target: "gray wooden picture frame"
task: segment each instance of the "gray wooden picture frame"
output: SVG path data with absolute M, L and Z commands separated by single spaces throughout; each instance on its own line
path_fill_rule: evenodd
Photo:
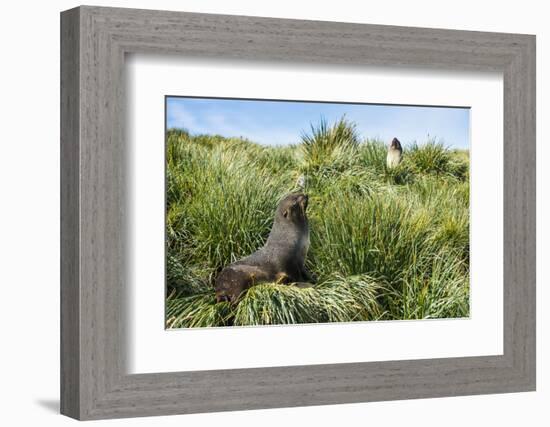
M 94 419 L 207 412 L 510 392 L 535 391 L 535 36 L 529 35 L 477 32 L 158 11 L 124 9 L 82 6 L 61 13 L 61 413 L 79 419 Z M 159 53 L 198 57 L 237 58 L 353 66 L 382 65 L 458 70 L 490 70 L 504 73 L 504 262 L 503 355 L 433 359 L 128 375 L 125 369 L 125 283 L 127 275 L 127 228 L 125 223 L 126 163 L 124 95 L 124 62 L 126 53 Z

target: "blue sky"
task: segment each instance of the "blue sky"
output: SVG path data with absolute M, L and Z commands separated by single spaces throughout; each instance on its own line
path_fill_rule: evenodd
M 228 137 L 244 137 L 261 144 L 270 145 L 282 145 L 299 142 L 301 133 L 310 131 L 310 123 L 317 124 L 323 116 L 331 125 L 345 114 L 347 119 L 356 123 L 359 134 L 364 138 L 379 138 L 388 143 L 395 136 L 406 146 L 416 141 L 421 145 L 429 137 L 438 139 L 450 148 L 469 148 L 469 108 L 424 107 L 303 102 L 210 99 L 200 98 L 168 97 L 166 116 L 168 128 L 184 128 L 193 134 L 217 134 Z

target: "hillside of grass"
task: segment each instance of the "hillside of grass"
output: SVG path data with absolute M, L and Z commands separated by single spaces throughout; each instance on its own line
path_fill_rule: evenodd
M 333 125 L 324 122 L 314 125 L 295 144 L 286 146 L 263 146 L 248 140 L 211 135 L 191 135 L 184 130 L 172 129 L 167 132 L 167 184 L 166 229 L 167 284 L 166 325 L 170 328 L 331 322 L 465 317 L 469 315 L 469 160 L 467 151 L 449 149 L 434 140 L 405 147 L 401 164 L 395 169 L 386 169 L 386 144 L 358 135 L 354 124 L 343 119 Z M 222 267 L 260 248 L 268 236 L 278 200 L 295 188 L 299 176 L 306 176 L 305 190 L 309 196 L 308 214 L 311 233 L 311 243 L 306 265 L 317 277 L 317 285 L 305 289 L 279 284 L 259 284 L 249 289 L 234 306 L 226 302 L 216 303 L 213 282 Z

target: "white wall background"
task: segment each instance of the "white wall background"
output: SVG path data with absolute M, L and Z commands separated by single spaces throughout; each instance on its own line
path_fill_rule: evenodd
M 29 1 L 3 3 L 0 26 L 2 45 L 0 108 L 2 134 L 0 146 L 0 285 L 3 292 L 0 302 L 1 343 L 0 364 L 4 369 L 0 377 L 0 423 L 9 426 L 27 425 L 62 426 L 75 422 L 58 414 L 59 354 L 59 17 L 59 11 L 76 6 L 79 2 L 58 0 L 47 2 Z M 550 148 L 542 142 L 550 138 L 550 127 L 543 119 L 550 116 L 548 77 L 550 73 L 550 28 L 544 2 L 529 0 L 519 2 L 462 0 L 458 2 L 425 1 L 363 2 L 348 0 L 333 2 L 281 0 L 267 2 L 250 0 L 196 0 L 118 1 L 94 1 L 98 5 L 339 21 L 537 34 L 538 182 L 538 392 L 526 393 L 269 410 L 109 421 L 110 425 L 124 426 L 169 425 L 207 426 L 308 425 L 325 426 L 363 424 L 391 426 L 459 426 L 483 424 L 503 426 L 545 426 L 550 424 L 550 374 L 548 359 L 550 336 L 548 329 L 550 293 L 544 285 L 548 283 L 549 228 L 544 221 L 549 215 L 548 185 L 550 169 L 543 170 L 543 159 L 550 154 Z

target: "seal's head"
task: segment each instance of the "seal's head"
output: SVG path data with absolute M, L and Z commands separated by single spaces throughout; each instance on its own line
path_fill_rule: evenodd
M 279 202 L 276 215 L 279 221 L 289 222 L 298 224 L 307 221 L 307 216 L 306 212 L 308 204 L 308 195 L 300 192 L 298 193 L 292 193 L 287 195 Z
M 393 138 L 393 139 L 390 144 L 390 149 L 398 150 L 401 151 L 402 149 L 401 143 L 400 142 L 397 138 Z

